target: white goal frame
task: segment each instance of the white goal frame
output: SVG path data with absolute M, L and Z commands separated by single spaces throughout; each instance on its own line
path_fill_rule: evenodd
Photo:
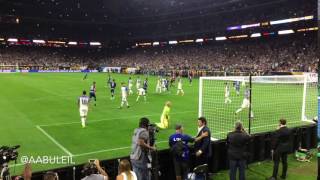
M 252 82 L 257 83 L 258 80 L 264 79 L 262 80 L 264 81 L 260 83 L 285 84 L 303 84 L 303 90 L 302 99 L 303 97 L 301 108 L 302 108 L 301 115 L 301 121 L 305 121 L 313 123 L 315 123 L 314 121 L 306 118 L 306 106 L 307 88 L 307 84 L 310 83 L 317 83 L 318 81 L 318 74 L 316 73 L 304 73 L 300 75 L 285 75 L 263 76 L 251 76 L 252 78 Z M 203 81 L 206 80 L 217 80 L 238 81 L 244 81 L 249 84 L 249 76 L 220 76 L 218 77 L 200 77 L 199 82 L 199 98 L 198 115 L 199 117 L 203 116 L 202 106 L 203 102 Z M 285 81 L 289 79 L 297 79 L 294 81 Z

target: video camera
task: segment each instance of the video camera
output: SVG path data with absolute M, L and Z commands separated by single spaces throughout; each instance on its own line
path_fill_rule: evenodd
M 159 128 L 154 124 L 149 124 L 148 127 L 149 136 L 150 142 L 150 146 L 153 146 L 155 144 L 155 140 L 156 140 L 155 134 L 159 132 Z
M 15 145 L 17 146 L 7 147 L 9 146 L 4 146 L 0 147 L 0 165 L 5 163 L 9 163 L 8 162 L 16 160 L 18 156 L 18 152 L 17 149 L 21 146 L 19 145 Z

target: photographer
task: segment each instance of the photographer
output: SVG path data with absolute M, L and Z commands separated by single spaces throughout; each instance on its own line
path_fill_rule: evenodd
M 83 171 L 82 169 L 82 173 L 84 173 L 85 177 L 81 179 L 83 180 L 108 180 L 108 174 L 102 168 L 100 165 L 100 164 L 99 160 L 95 160 L 93 163 L 89 163 L 85 165 Z
M 235 125 L 235 130 L 232 132 L 228 133 L 227 138 L 228 155 L 229 159 L 230 173 L 230 180 L 236 180 L 236 177 L 237 169 L 239 169 L 239 180 L 245 180 L 245 170 L 247 154 L 247 149 L 246 149 L 250 139 L 250 137 L 245 131 L 241 122 L 236 122 Z
M 138 179 L 141 180 L 149 180 L 148 167 L 149 160 L 148 157 L 148 151 L 151 150 L 155 151 L 155 147 L 150 146 L 150 140 L 148 130 L 149 123 L 149 119 L 145 118 L 141 118 L 139 124 L 139 128 L 134 129 L 134 134 L 132 137 L 132 150 L 130 156 L 131 161 L 133 168 L 133 170 L 136 174 Z
M 287 128 L 285 119 L 280 119 L 279 122 L 279 126 L 277 130 L 275 132 L 273 136 L 272 147 L 272 153 L 274 164 L 273 173 L 272 177 L 268 178 L 271 180 L 275 180 L 277 179 L 279 163 L 281 158 L 282 162 L 282 172 L 281 179 L 285 179 L 287 175 L 287 170 L 288 166 L 287 161 L 287 156 L 291 149 L 289 139 L 290 141 L 290 130 Z

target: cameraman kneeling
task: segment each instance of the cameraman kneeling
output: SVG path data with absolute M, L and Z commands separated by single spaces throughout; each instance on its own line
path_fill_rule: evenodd
M 102 169 L 100 165 L 99 160 L 95 160 L 93 163 L 89 163 L 85 165 L 83 170 L 81 171 L 83 172 L 85 176 L 82 180 L 108 180 L 108 174 Z
M 155 147 L 150 146 L 150 140 L 148 130 L 149 123 L 149 119 L 145 118 L 141 118 L 139 124 L 139 128 L 134 129 L 134 134 L 132 137 L 132 151 L 130 155 L 131 163 L 132 163 L 133 171 L 136 173 L 138 180 L 149 180 L 148 167 L 148 161 L 149 163 L 148 155 L 148 151 L 151 150 L 155 150 Z

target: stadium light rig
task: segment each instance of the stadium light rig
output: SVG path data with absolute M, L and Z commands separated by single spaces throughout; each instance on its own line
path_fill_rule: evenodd
M 170 46 L 171 45 L 179 43 L 175 40 L 171 40 L 173 41 L 169 41 Z
M 224 36 L 222 37 L 216 37 L 215 40 L 218 41 L 223 41 L 228 39 Z
M 161 44 L 158 42 L 153 42 L 153 46 L 157 46 Z
M 33 40 L 33 43 L 40 44 L 45 44 L 45 41 L 43 40 Z
M 250 37 L 253 38 L 257 37 L 261 37 L 261 33 L 253 33 L 253 35 L 252 33 Z
M 193 40 L 183 40 L 179 41 L 179 43 L 193 43 L 195 41 Z
M 7 41 L 10 42 L 18 42 L 18 39 L 16 38 L 8 38 Z
M 101 46 L 101 43 L 99 42 L 90 42 L 89 44 L 92 46 Z
M 277 32 L 279 33 L 277 34 L 282 35 L 291 34 L 295 32 L 292 30 L 282 30 Z
M 200 38 L 202 39 L 196 39 L 196 41 L 194 42 L 200 43 L 204 42 L 204 39 Z
M 67 43 L 69 44 L 67 45 L 77 45 L 78 43 L 73 41 L 71 41 Z

